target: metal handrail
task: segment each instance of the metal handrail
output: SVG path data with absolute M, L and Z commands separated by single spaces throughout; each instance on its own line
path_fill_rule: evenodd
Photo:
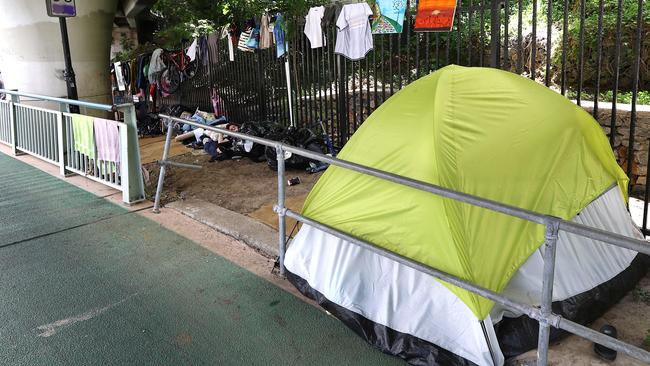
M 555 254 L 559 231 L 564 231 L 642 253 L 650 256 L 650 246 L 647 241 L 635 239 L 629 237 L 528 210 L 390 173 L 373 168 L 288 145 L 280 142 L 202 124 L 166 115 L 159 114 L 168 121 L 167 134 L 154 206 L 154 212 L 159 212 L 160 204 L 160 196 L 164 179 L 167 161 L 173 122 L 181 123 L 230 136 L 252 141 L 256 143 L 276 149 L 278 165 L 278 204 L 273 208 L 279 218 L 279 240 L 280 274 L 285 275 L 284 261 L 286 238 L 286 227 L 285 218 L 289 217 L 362 247 L 375 253 L 496 302 L 506 307 L 525 314 L 538 321 L 540 325 L 538 345 L 538 364 L 547 365 L 550 330 L 550 326 L 562 329 L 650 364 L 650 353 L 644 350 L 598 332 L 562 317 L 552 312 L 552 295 L 555 265 Z M 495 292 L 395 253 L 294 212 L 285 207 L 284 177 L 285 173 L 284 151 L 286 151 L 312 159 L 441 196 L 540 224 L 545 225 L 544 264 L 543 284 L 541 308 L 515 301 Z
M 133 204 L 145 199 L 140 157 L 138 146 L 136 112 L 133 104 L 111 105 L 46 96 L 14 90 L 0 89 L 0 94 L 11 95 L 7 100 L 0 100 L 0 105 L 8 106 L 8 115 L 0 115 L 0 123 L 5 129 L 2 142 L 10 146 L 13 154 L 25 153 L 59 166 L 59 172 L 63 177 L 74 173 L 83 175 L 90 179 L 121 191 L 124 204 Z M 102 162 L 99 166 L 97 160 L 90 159 L 84 154 L 74 152 L 71 122 L 65 118 L 76 116 L 69 112 L 71 106 L 78 106 L 105 111 L 118 111 L 124 114 L 123 122 L 119 122 L 120 158 L 119 174 L 110 174 L 110 163 Z M 60 104 L 57 111 L 21 103 L 26 100 L 19 97 L 25 97 L 31 100 L 48 101 Z M 43 133 L 25 133 L 25 123 L 41 123 L 44 127 Z M 97 168 L 95 175 L 89 175 L 86 170 L 88 163 Z
M 47 96 L 13 90 L 0 89 L 0 94 L 4 94 L 25 97 L 37 99 L 37 100 L 48 101 L 70 105 L 72 105 L 94 109 L 107 111 L 114 112 L 118 110 L 118 108 L 125 106 L 123 105 L 112 105 L 96 103 L 78 100 L 72 100 L 63 98 Z
M 452 199 L 540 224 L 545 225 L 552 222 L 558 222 L 561 230 L 569 232 L 592 239 L 598 240 L 639 252 L 650 255 L 650 243 L 644 240 L 636 239 L 573 222 L 521 208 L 435 185 L 362 165 L 289 145 L 276 141 L 232 131 L 222 128 L 210 126 L 162 114 L 158 115 L 163 118 L 195 127 L 254 142 L 266 146 L 275 148 L 280 147 L 284 150 L 315 160 L 362 173 L 392 182 L 444 197 Z
M 63 112 L 61 112 L 62 116 L 70 118 L 73 118 L 75 115 L 75 113 Z M 117 125 L 126 127 L 128 124 L 124 122 L 115 120 L 112 122 L 115 122 Z M 116 106 L 119 108 L 121 105 Z M 34 108 L 32 107 L 30 106 L 30 108 Z

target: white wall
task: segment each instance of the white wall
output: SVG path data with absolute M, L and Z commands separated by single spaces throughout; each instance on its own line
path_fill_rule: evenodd
M 0 69 L 6 88 L 53 96 L 66 96 L 66 84 L 62 77 L 64 66 L 62 46 L 58 18 L 51 18 L 47 16 L 44 0 L 0 0 Z M 111 101 L 108 65 L 110 58 L 111 37 L 115 13 L 118 0 L 77 0 L 77 18 L 68 18 L 68 26 L 73 66 L 76 76 L 80 99 L 107 103 Z

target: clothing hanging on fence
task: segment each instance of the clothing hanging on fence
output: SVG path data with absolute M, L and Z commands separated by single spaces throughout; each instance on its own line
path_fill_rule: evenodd
M 226 25 L 221 29 L 220 36 L 221 39 L 226 39 L 228 49 L 229 57 L 229 61 L 234 61 L 234 51 L 233 44 L 230 32 L 230 25 Z
M 324 16 L 325 10 L 325 6 L 320 6 L 316 7 L 312 7 L 305 18 L 305 24 L 304 33 L 310 41 L 311 47 L 313 49 L 322 47 L 326 45 L 326 41 L 323 35 L 322 20 Z
M 335 53 L 342 55 L 354 61 L 364 58 L 367 53 L 373 49 L 373 41 L 370 24 L 368 18 L 373 14 L 368 4 L 364 3 L 349 4 L 344 6 L 337 20 L 337 37 L 335 49 Z
M 259 46 L 259 36 L 260 32 L 259 28 L 255 28 L 253 29 L 252 30 L 251 35 L 247 44 L 248 47 L 253 50 L 257 49 Z
M 230 29 L 229 31 L 230 25 L 226 25 L 221 28 L 220 37 L 222 39 L 227 39 L 227 38 L 230 33 Z
M 234 43 L 232 36 L 229 34 L 227 37 L 228 46 L 229 56 L 229 61 L 233 62 L 235 61 L 234 46 L 233 41 Z
M 152 103 L 152 111 L 156 111 L 157 109 L 157 85 L 158 84 L 154 83 L 150 85 L 149 89 L 149 93 Z
M 87 116 L 76 114 L 72 114 L 72 122 L 74 142 L 74 150 L 86 156 L 91 160 L 94 160 L 95 156 L 94 126 L 94 118 Z
M 97 159 L 101 161 L 112 162 L 117 164 L 121 162 L 120 136 L 118 124 L 116 121 L 99 118 L 94 118 L 94 124 L 95 142 L 97 150 Z
M 206 51 L 207 49 L 208 53 L 210 49 L 212 49 L 216 51 L 219 47 L 219 42 L 220 36 L 221 34 L 217 31 L 216 31 L 212 33 L 207 37 Z
M 163 50 L 159 48 L 154 51 L 152 55 L 151 60 L 149 64 L 148 77 L 149 83 L 153 84 L 157 83 L 160 74 L 164 71 L 165 67 L 164 63 L 162 59 Z
M 138 89 L 145 89 L 146 87 L 148 75 L 147 76 L 146 68 L 149 63 L 150 55 L 142 55 L 138 57 L 138 65 L 137 72 L 136 85 Z
M 131 94 L 136 94 L 138 93 L 137 82 L 139 76 L 138 72 L 139 65 L 136 59 L 132 59 L 134 60 L 131 60 L 129 64 L 130 64 L 131 81 L 130 86 L 131 90 Z
M 253 32 L 254 31 L 250 28 L 242 32 L 239 38 L 238 47 L 239 50 L 245 52 L 254 52 L 254 49 L 248 46 L 248 43 L 250 39 Z
M 260 40 L 259 49 L 267 49 L 271 47 L 273 40 L 273 34 L 269 22 L 269 16 L 266 14 L 262 16 L 260 22 Z
M 198 43 L 197 39 L 194 39 L 194 40 L 187 50 L 186 53 L 186 54 L 190 59 L 190 61 L 194 61 L 196 58 L 197 53 Z
M 231 30 L 231 25 L 227 25 L 223 27 L 221 34 L 221 38 L 227 40 L 228 51 L 229 55 L 229 61 L 233 62 L 235 60 L 234 49 L 234 42 Z
M 208 45 L 208 37 L 204 35 L 204 36 L 199 37 L 198 42 L 198 51 L 199 57 L 203 65 L 204 66 L 208 66 L 209 62 L 209 58 L 208 53 L 209 50 Z
M 211 99 L 213 107 L 214 115 L 218 118 L 226 114 L 224 112 L 223 102 L 222 98 L 221 98 L 216 89 L 217 88 L 212 88 L 211 95 Z
M 279 58 L 283 56 L 287 51 L 287 47 L 285 37 L 285 25 L 284 18 L 282 14 L 277 14 L 275 23 L 274 24 L 274 35 L 276 46 L 276 57 Z

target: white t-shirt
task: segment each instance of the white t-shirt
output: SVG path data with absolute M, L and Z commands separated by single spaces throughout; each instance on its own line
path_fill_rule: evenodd
M 343 7 L 337 21 L 337 38 L 336 42 L 335 53 L 340 54 L 352 60 L 358 60 L 364 58 L 367 53 L 373 49 L 373 40 L 371 32 L 371 28 L 368 17 L 374 13 L 365 1 L 364 3 L 348 4 Z
M 323 34 L 321 23 L 325 10 L 324 6 L 320 6 L 318 7 L 312 7 L 305 18 L 306 20 L 304 32 L 311 44 L 312 49 L 323 47 L 326 43 Z

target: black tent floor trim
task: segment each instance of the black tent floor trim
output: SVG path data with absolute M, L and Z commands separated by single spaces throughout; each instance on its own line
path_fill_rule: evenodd
M 307 281 L 287 270 L 287 279 L 305 296 L 315 301 L 322 307 L 342 322 L 359 336 L 372 346 L 385 353 L 402 358 L 411 365 L 418 366 L 475 366 L 476 364 L 443 348 L 409 334 L 400 332 L 388 327 L 374 322 L 361 315 L 329 301 L 324 295 L 310 286 Z
M 445 349 L 419 338 L 376 323 L 354 312 L 329 301 L 323 294 L 313 288 L 302 278 L 288 271 L 287 278 L 303 295 L 315 301 L 373 347 L 383 352 L 403 359 L 409 364 L 415 366 L 470 366 L 474 363 Z M 641 278 L 645 276 L 650 266 L 650 257 L 639 253 L 629 267 L 610 280 L 590 290 L 565 300 L 553 302 L 553 311 L 565 318 L 587 326 L 600 317 L 634 288 Z M 501 349 L 506 359 L 512 358 L 536 348 L 538 336 L 538 322 L 526 316 L 522 316 L 515 318 L 504 318 L 495 327 Z M 566 337 L 568 333 L 552 327 L 551 334 L 551 342 L 556 342 Z
M 629 266 L 612 279 L 590 290 L 562 301 L 554 302 L 552 306 L 553 312 L 567 319 L 583 325 L 589 325 L 602 316 L 628 293 L 635 288 L 637 284 L 646 274 L 650 266 L 650 257 L 643 254 L 638 254 Z M 514 357 L 531 350 L 537 348 L 539 326 L 538 322 L 526 316 L 521 316 L 516 318 L 504 318 L 495 327 L 500 346 L 506 359 Z M 557 342 L 571 334 L 567 332 L 556 328 L 551 328 L 550 342 Z

